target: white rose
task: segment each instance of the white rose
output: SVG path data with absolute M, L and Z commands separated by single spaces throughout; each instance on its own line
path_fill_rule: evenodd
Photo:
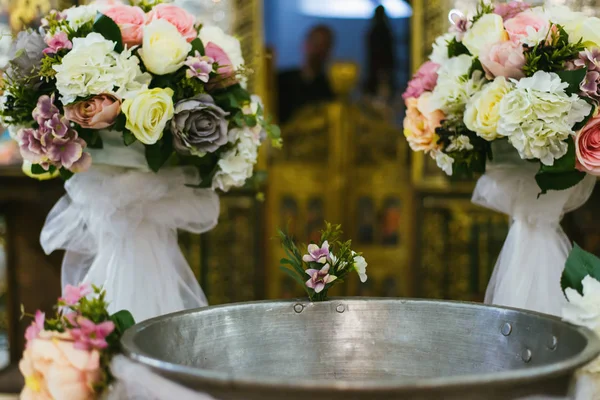
M 448 176 L 452 176 L 454 159 L 445 153 L 441 151 L 437 150 L 438 151 L 431 151 L 430 154 L 432 158 L 436 161 L 437 166 L 445 172 Z
M 457 36 L 453 33 L 446 33 L 446 34 L 439 36 L 435 41 L 433 45 L 433 50 L 429 58 L 433 62 L 437 64 L 442 65 L 448 60 L 448 42 Z
M 513 89 L 514 85 L 503 77 L 497 77 L 494 81 L 486 85 L 470 99 L 466 106 L 464 117 L 464 122 L 467 128 L 486 140 L 490 141 L 495 140 L 498 136 L 497 127 L 500 116 L 499 107 L 502 99 Z
M 451 138 L 450 143 L 446 149 L 447 152 L 460 151 L 469 151 L 474 148 L 470 141 L 469 137 L 465 135 L 458 135 L 460 136 L 455 136 Z
M 151 78 L 149 74 L 143 74 L 139 65 L 139 59 L 129 51 L 125 51 L 120 54 L 114 51 L 116 43 L 108 40 L 98 33 L 91 33 L 83 38 L 73 38 L 73 49 L 66 54 L 61 63 L 52 67 L 56 72 L 56 85 L 63 104 L 70 104 L 78 98 L 104 93 L 110 93 L 122 97 L 130 89 L 138 89 L 142 86 L 149 84 Z M 118 88 L 118 92 L 114 91 Z
M 501 41 L 508 40 L 508 35 L 504 28 L 503 20 L 501 16 L 492 13 L 483 15 L 465 34 L 462 40 L 462 42 L 472 55 L 476 57 L 479 57 L 482 51 Z
M 222 49 L 227 55 L 236 71 L 245 63 L 243 56 L 240 41 L 234 37 L 225 33 L 222 29 L 216 26 L 203 26 L 199 33 L 199 37 L 205 46 L 209 43 L 213 43 Z
M 69 27 L 75 31 L 87 23 L 94 21 L 98 12 L 100 8 L 98 4 L 90 4 L 92 5 L 76 6 L 72 7 L 68 9 L 64 10 L 66 16 L 66 20 L 69 24 Z
M 176 71 L 182 67 L 193 46 L 181 35 L 176 27 L 165 20 L 157 19 L 144 26 L 143 41 L 142 47 L 138 52 L 144 64 L 149 71 L 157 75 L 164 75 L 172 73 Z

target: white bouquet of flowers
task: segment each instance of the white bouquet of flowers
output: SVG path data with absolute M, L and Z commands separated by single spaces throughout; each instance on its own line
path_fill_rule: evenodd
M 245 89 L 246 73 L 239 41 L 216 27 L 197 25 L 195 17 L 180 7 L 158 1 L 142 1 L 129 5 L 109 1 L 52 12 L 45 18 L 39 31 L 23 31 L 17 37 L 12 58 L 4 76 L 1 116 L 19 145 L 26 173 L 39 179 L 60 176 L 66 180 L 67 194 L 50 213 L 41 237 L 42 246 L 48 252 L 67 249 L 63 265 L 63 284 L 92 283 L 107 289 L 109 308 L 130 310 L 138 320 L 190 307 L 206 305 L 206 300 L 178 247 L 176 233 L 178 228 L 200 234 L 216 226 L 219 210 L 218 192 L 243 186 L 252 175 L 261 142 L 269 135 L 277 146 L 280 142 L 278 129 L 264 117 L 260 100 Z

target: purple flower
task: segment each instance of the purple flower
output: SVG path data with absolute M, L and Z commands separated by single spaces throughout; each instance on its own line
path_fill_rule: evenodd
M 568 69 L 577 69 L 587 67 L 587 71 L 585 79 L 581 83 L 580 88 L 582 96 L 588 97 L 597 102 L 600 102 L 600 49 L 596 48 L 590 50 L 586 49 L 585 51 L 580 52 L 579 57 L 567 66 Z
M 53 36 L 46 36 L 45 41 L 48 46 L 47 48 L 43 50 L 43 53 L 47 55 L 54 54 L 58 53 L 59 51 L 64 49 L 69 50 L 67 49 L 72 49 L 72 42 L 68 38 L 67 33 L 60 31 Z
M 196 78 L 200 80 L 205 83 L 209 81 L 209 74 L 213 71 L 214 59 L 210 57 L 206 56 L 201 56 L 197 50 L 194 57 L 188 57 L 184 64 L 190 68 L 186 72 L 186 76 L 189 78 Z
M 57 113 L 55 114 L 49 119 L 45 122 L 44 127 L 51 132 L 55 139 L 64 139 L 68 140 L 67 134 L 72 130 L 69 121 L 63 116 Z
M 75 163 L 81 159 L 83 155 L 83 150 L 85 147 L 85 142 L 81 139 L 76 139 L 74 140 L 66 141 L 62 143 L 60 142 L 55 142 L 49 147 L 47 152 L 49 160 L 55 165 L 59 165 L 70 170 L 74 163 Z
M 55 97 L 53 93 L 51 96 L 45 95 L 40 96 L 37 103 L 36 107 L 33 111 L 32 115 L 36 122 L 41 126 L 45 125 L 45 121 L 52 119 L 53 116 L 59 113 L 58 108 L 54 104 Z
M 87 170 L 91 164 L 91 156 L 83 151 L 87 145 L 85 141 L 78 137 L 77 131 L 70 126 L 70 122 L 62 115 L 54 104 L 54 96 L 43 95 L 39 99 L 32 115 L 39 125 L 39 129 L 27 128 L 22 129 L 16 134 L 21 154 L 24 159 L 34 164 L 38 164 L 47 170 L 52 166 L 59 168 L 65 168 L 75 172 L 81 172 Z
M 312 289 L 317 293 L 320 293 L 324 289 L 326 285 L 336 280 L 337 277 L 328 273 L 330 268 L 329 264 L 325 264 L 321 270 L 309 269 L 305 271 L 311 278 L 306 282 L 306 286 Z
M 323 264 L 325 264 L 329 255 L 329 246 L 328 241 L 324 241 L 321 247 L 315 244 L 308 245 L 308 254 L 303 256 L 303 261 L 308 262 L 317 262 Z
M 76 319 L 77 327 L 69 331 L 75 342 L 74 348 L 85 350 L 89 350 L 93 348 L 98 349 L 104 349 L 109 346 L 105 339 L 114 331 L 115 327 L 114 323 L 112 321 L 108 321 L 97 324 L 84 317 L 79 317 Z

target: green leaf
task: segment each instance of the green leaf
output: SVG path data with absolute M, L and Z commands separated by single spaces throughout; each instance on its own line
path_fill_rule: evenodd
M 124 50 L 121 32 L 119 26 L 110 18 L 102 13 L 98 13 L 94 22 L 93 27 L 93 31 L 102 35 L 105 39 L 116 42 L 115 49 L 119 53 Z
M 584 179 L 586 175 L 584 172 L 575 170 L 570 172 L 554 173 L 538 173 L 535 178 L 537 183 L 541 190 L 541 194 L 546 194 L 548 190 L 557 190 L 555 191 L 565 190 L 574 186 Z
M 564 91 L 569 95 L 580 92 L 580 86 L 586 76 L 587 72 L 587 68 L 581 68 L 574 70 L 568 70 L 560 71 L 556 72 L 559 76 L 563 82 L 568 83 L 569 86 Z
M 49 171 L 46 171 L 43 167 L 38 164 L 32 164 L 31 169 L 31 173 L 35 175 L 38 175 L 47 173 Z
M 453 40 L 448 41 L 448 56 L 449 58 L 456 57 L 460 55 L 465 54 L 470 55 L 470 53 L 466 47 L 462 42 L 460 42 L 455 38 L 451 39 Z
M 284 272 L 293 279 L 299 284 L 305 287 L 306 287 L 305 282 L 293 271 L 283 266 L 279 266 L 280 270 Z
M 125 115 L 126 114 L 120 113 L 115 122 L 111 128 L 109 129 L 112 131 L 114 130 L 120 132 L 124 132 L 127 120 L 127 119 Z
M 249 127 L 255 127 L 257 124 L 257 120 L 255 116 L 251 115 L 245 115 L 244 118 L 245 124 Z
M 79 136 L 85 141 L 88 147 L 96 149 L 103 149 L 103 142 L 98 130 L 79 128 L 78 131 Z
M 576 290 L 581 294 L 583 289 L 582 282 L 584 278 L 588 275 L 600 281 L 600 259 L 594 255 L 581 249 L 576 243 L 574 246 L 567 259 L 561 280 L 561 286 L 563 291 L 567 288 L 572 288 Z
M 137 141 L 137 138 L 128 130 L 124 130 L 123 133 L 123 139 L 125 146 L 129 146 Z
M 149 166 L 154 172 L 158 172 L 161 168 L 171 156 L 173 152 L 173 148 L 172 139 L 171 135 L 166 133 L 160 141 L 153 145 L 145 145 L 145 155 Z
M 549 166 L 541 164 L 540 170 L 535 177 L 537 183 L 541 190 L 541 194 L 546 194 L 548 190 L 564 190 L 574 186 L 585 178 L 585 173 L 575 169 L 576 156 L 575 149 L 575 144 L 573 138 L 569 137 L 566 141 L 568 145 L 567 153 L 559 159 L 555 160 L 553 165 Z
M 203 44 L 200 38 L 195 38 L 190 44 L 192 45 L 192 49 L 189 54 L 191 56 L 195 56 L 195 52 L 198 51 L 202 57 L 203 56 L 205 55 L 205 49 Z
M 122 310 L 117 312 L 109 317 L 111 321 L 115 324 L 116 329 L 118 333 L 122 334 L 129 328 L 134 325 L 135 325 L 135 321 L 132 315 L 128 310 Z
M 70 179 L 74 174 L 74 173 L 64 168 L 60 168 L 59 173 L 62 179 L 66 180 L 65 181 Z

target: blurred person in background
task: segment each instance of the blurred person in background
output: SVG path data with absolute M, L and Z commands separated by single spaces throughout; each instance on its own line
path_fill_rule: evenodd
M 304 44 L 304 61 L 301 68 L 284 71 L 278 74 L 279 122 L 283 124 L 293 116 L 294 112 L 306 105 L 333 100 L 334 96 L 326 72 L 326 66 L 331 54 L 334 43 L 334 35 L 332 30 L 324 25 L 317 25 L 310 30 L 306 37 Z

